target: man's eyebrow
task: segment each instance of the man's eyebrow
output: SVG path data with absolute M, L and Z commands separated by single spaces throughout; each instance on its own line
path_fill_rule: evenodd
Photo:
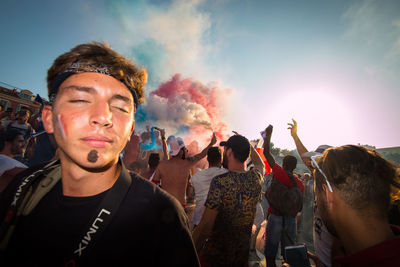
M 132 104 L 132 103 L 131 99 L 125 96 L 118 94 L 115 95 L 111 97 L 113 98 L 110 99 L 114 100 L 114 99 L 123 101 L 127 103 L 128 104 Z
M 71 85 L 63 88 L 61 89 L 65 90 L 74 90 L 86 92 L 90 93 L 94 93 L 96 90 L 94 88 L 90 87 L 82 86 Z

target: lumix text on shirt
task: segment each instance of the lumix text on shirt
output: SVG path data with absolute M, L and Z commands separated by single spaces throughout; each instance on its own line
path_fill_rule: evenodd
M 104 220 L 102 217 L 104 215 L 109 215 L 112 213 L 111 212 L 105 209 L 102 209 L 91 225 L 89 229 L 82 239 L 77 250 L 74 251 L 74 254 L 78 254 L 78 256 L 81 256 L 82 255 L 82 251 L 87 247 L 92 239 L 92 236 L 95 235 Z

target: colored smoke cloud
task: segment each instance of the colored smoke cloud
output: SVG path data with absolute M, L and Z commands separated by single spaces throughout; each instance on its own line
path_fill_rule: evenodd
M 150 82 L 153 85 L 157 86 L 162 81 L 164 81 L 176 73 L 182 73 L 186 76 L 190 77 L 203 78 L 209 74 L 209 69 L 206 62 L 207 53 L 211 46 L 207 42 L 207 31 L 210 29 L 211 21 L 208 14 L 200 8 L 204 1 L 200 0 L 191 0 L 185 1 L 174 0 L 156 3 L 152 1 L 110 1 L 109 6 L 109 11 L 113 18 L 117 21 L 122 32 L 118 37 L 118 43 L 123 44 L 125 51 L 148 69 Z
M 137 133 L 145 132 L 146 126 L 165 128 L 167 136 L 174 135 L 183 137 L 187 146 L 196 139 L 200 149 L 210 141 L 213 130 L 219 140 L 227 138 L 227 116 L 231 94 L 231 89 L 224 89 L 217 83 L 207 83 L 211 81 L 220 80 L 219 76 L 215 74 L 211 64 L 207 64 L 211 57 L 210 48 L 217 49 L 214 43 L 208 43 L 211 25 L 211 18 L 202 6 L 206 4 L 204 0 L 193 0 L 185 1 L 173 0 L 155 4 L 153 1 L 112 1 L 108 6 L 108 10 L 113 19 L 118 22 L 121 33 L 118 37 L 118 43 L 122 44 L 123 50 L 137 62 L 147 68 L 149 74 L 148 93 L 145 104 L 141 106 L 135 116 Z
M 211 139 L 211 135 L 214 130 L 219 141 L 227 137 L 227 125 L 224 120 L 224 111 L 227 107 L 227 103 L 232 89 L 222 89 L 216 84 L 205 85 L 193 79 L 188 78 L 184 78 L 179 74 L 175 74 L 171 79 L 161 84 L 157 90 L 151 92 L 147 100 L 147 104 L 139 110 L 136 119 L 139 128 L 146 125 L 157 126 L 166 129 L 168 135 L 173 135 L 182 136 L 187 144 L 195 140 L 203 145 Z

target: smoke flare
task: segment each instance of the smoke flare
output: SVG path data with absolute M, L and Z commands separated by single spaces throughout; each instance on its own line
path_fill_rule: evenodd
M 222 89 L 216 84 L 207 86 L 190 78 L 182 78 L 180 74 L 175 74 L 171 79 L 161 84 L 157 90 L 150 92 L 147 103 L 137 114 L 137 123 L 142 126 L 149 125 L 156 125 L 167 129 L 167 134 L 170 135 L 182 136 L 187 144 L 195 140 L 203 145 L 210 141 L 211 133 L 214 132 L 219 140 L 226 138 L 227 134 L 227 126 L 223 119 L 223 112 L 226 108 L 227 98 L 231 93 L 231 89 Z

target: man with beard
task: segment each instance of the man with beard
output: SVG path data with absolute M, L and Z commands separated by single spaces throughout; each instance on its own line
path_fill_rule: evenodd
M 265 169 L 264 163 L 259 155 L 244 136 L 236 134 L 232 136 L 225 142 L 219 144 L 224 147 L 223 166 L 230 171 L 213 178 L 211 182 L 210 188 L 205 205 L 206 209 L 200 222 L 193 232 L 193 237 L 197 251 L 200 251 L 200 260 L 204 266 L 248 266 L 248 261 L 251 232 L 256 210 L 256 205 L 260 198 L 261 190 L 261 184 Z M 250 155 L 255 168 L 246 171 L 246 161 Z
M 198 261 L 191 237 L 186 215 L 178 202 L 173 197 L 150 182 L 128 172 L 119 157 L 134 129 L 134 115 L 139 105 L 144 99 L 144 89 L 147 78 L 146 70 L 138 67 L 104 43 L 94 43 L 80 44 L 57 58 L 49 70 L 47 78 L 50 104 L 43 107 L 42 118 L 46 132 L 54 134 L 59 151 L 59 160 L 23 171 L 20 176 L 13 180 L 0 197 L 0 266 L 197 266 Z
M 340 147 L 327 149 L 320 158 L 310 158 L 315 167 L 314 174 L 316 181 L 315 185 L 316 199 L 322 219 L 328 229 L 333 235 L 338 237 L 342 245 L 342 251 L 344 255 L 335 257 L 334 261 L 343 266 L 400 266 L 400 227 L 388 224 L 388 212 L 390 205 L 390 195 L 393 189 L 400 187 L 399 180 L 399 175 L 396 171 L 395 167 L 376 152 L 360 146 L 347 145 Z
M 161 161 L 157 167 L 153 180 L 160 180 L 161 186 L 163 189 L 175 197 L 181 204 L 186 209 L 186 191 L 189 178 L 190 180 L 192 167 L 196 165 L 200 160 L 206 156 L 209 148 L 213 146 L 217 141 L 214 133 L 209 144 L 209 145 L 198 154 L 192 157 L 187 156 L 188 151 L 181 137 L 170 136 L 167 141 L 170 146 L 169 152 L 170 156 L 170 159 Z

